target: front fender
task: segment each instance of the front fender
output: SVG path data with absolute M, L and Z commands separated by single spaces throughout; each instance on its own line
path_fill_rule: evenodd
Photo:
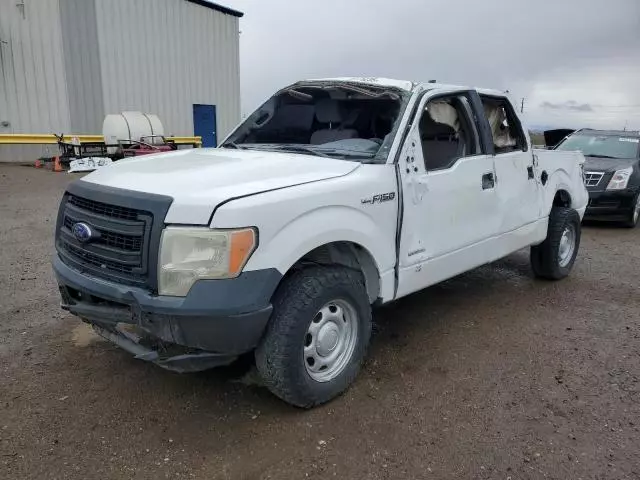
M 392 298 L 394 286 L 395 246 L 398 209 L 395 170 L 394 165 L 361 165 L 353 173 L 340 177 L 232 200 L 215 210 L 211 224 L 211 228 L 232 228 L 255 226 L 259 233 L 259 245 L 245 267 L 246 271 L 273 268 L 284 274 L 299 260 L 307 254 L 320 246 L 335 242 L 352 242 L 367 251 L 379 273 L 381 298 Z M 378 193 L 394 193 L 384 201 L 372 202 L 369 198 Z
M 253 270 L 274 267 L 284 274 L 303 256 L 318 247 L 334 242 L 352 242 L 361 246 L 370 253 L 381 275 L 386 271 L 393 269 L 394 262 L 395 242 L 394 232 L 385 231 L 369 216 L 355 208 L 346 206 L 325 206 L 306 212 L 286 223 L 263 243 L 262 238 L 259 247 L 247 264 L 246 269 Z

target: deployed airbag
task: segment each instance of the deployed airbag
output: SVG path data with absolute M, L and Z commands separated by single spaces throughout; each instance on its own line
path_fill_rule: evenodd
M 435 101 L 428 104 L 427 109 L 431 117 L 435 122 L 447 125 L 454 129 L 456 133 L 460 130 L 460 125 L 456 109 L 447 102 Z
M 508 127 L 506 125 L 506 114 L 502 105 L 485 102 L 484 105 L 485 112 L 491 129 L 494 145 L 498 148 L 515 147 L 517 143 L 515 138 L 511 137 Z

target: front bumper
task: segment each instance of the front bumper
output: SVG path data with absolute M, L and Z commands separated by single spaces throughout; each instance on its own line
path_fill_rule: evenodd
M 68 266 L 55 254 L 53 265 L 62 297 L 62 308 L 92 324 L 98 333 L 144 360 L 149 360 L 171 370 L 188 371 L 200 370 L 227 363 L 256 347 L 265 329 L 272 310 L 270 300 L 281 278 L 281 274 L 275 269 L 246 272 L 234 279 L 197 281 L 186 297 L 154 296 L 145 289 L 115 283 L 87 275 Z
M 632 215 L 635 204 L 635 200 L 638 194 L 638 189 L 627 189 L 615 191 L 589 191 L 589 202 L 585 214 L 585 218 L 589 220 L 606 220 L 617 221 L 626 220 Z

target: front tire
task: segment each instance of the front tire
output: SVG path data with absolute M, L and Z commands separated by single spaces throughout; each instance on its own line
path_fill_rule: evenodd
M 638 193 L 635 198 L 633 203 L 634 207 L 630 214 L 629 218 L 625 223 L 624 221 L 624 226 L 628 228 L 635 228 L 637 225 L 640 218 L 640 193 Z
M 531 248 L 531 263 L 534 273 L 537 277 L 552 280 L 558 280 L 568 276 L 573 266 L 579 249 L 581 234 L 581 224 L 579 214 L 573 209 L 561 207 L 554 207 L 550 212 L 547 236 L 544 242 Z
M 283 280 L 274 297 L 273 305 L 274 309 L 266 334 L 255 352 L 257 368 L 269 390 L 283 400 L 297 407 L 308 408 L 327 402 L 344 392 L 354 380 L 358 373 L 368 345 L 371 333 L 371 308 L 362 275 L 358 272 L 344 267 L 332 266 L 316 266 L 296 271 Z

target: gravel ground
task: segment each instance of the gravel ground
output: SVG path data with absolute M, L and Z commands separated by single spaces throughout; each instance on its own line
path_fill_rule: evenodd
M 640 479 L 640 333 L 638 283 L 640 279 L 640 232 L 611 226 L 590 226 L 584 228 L 581 252 L 572 276 L 558 284 L 533 280 L 524 251 L 378 310 L 375 315 L 377 331 L 365 366 L 355 385 L 342 398 L 312 411 L 299 411 L 279 402 L 255 381 L 254 373 L 238 366 L 192 375 L 176 375 L 135 359 L 108 343 L 97 339 L 79 320 L 62 312 L 50 264 L 57 201 L 72 176 L 13 166 L 0 167 L 0 479 L 179 478 L 216 479 L 296 479 L 336 477 L 346 479 Z

